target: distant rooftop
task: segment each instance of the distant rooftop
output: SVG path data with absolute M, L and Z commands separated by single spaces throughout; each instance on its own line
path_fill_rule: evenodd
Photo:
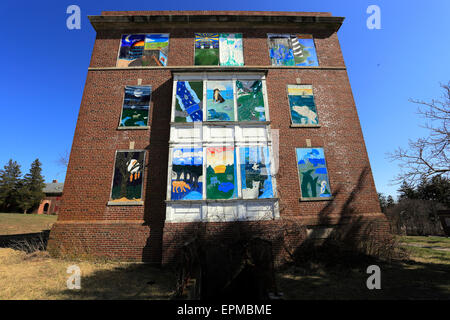
M 44 193 L 49 194 L 59 194 L 63 192 L 64 184 L 65 183 L 58 183 L 57 180 L 53 180 L 53 182 L 51 183 L 46 183 L 44 188 L 43 191 Z

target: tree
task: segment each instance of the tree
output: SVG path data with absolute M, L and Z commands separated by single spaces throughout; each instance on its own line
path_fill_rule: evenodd
M 43 189 L 45 186 L 44 179 L 41 173 L 42 171 L 41 164 L 39 159 L 35 159 L 31 165 L 30 171 L 25 175 L 23 180 L 21 184 L 20 193 L 20 203 L 19 205 L 23 212 L 27 214 L 27 210 L 36 208 L 40 203 L 45 196 Z
M 392 196 L 390 195 L 387 196 L 387 197 L 381 193 L 378 193 L 378 197 L 382 213 L 386 213 L 386 210 L 396 204 Z
M 450 179 L 445 178 L 441 176 L 435 176 L 430 179 L 420 181 L 421 182 L 417 187 L 418 198 L 424 200 L 431 200 L 439 202 L 449 207 L 450 205 Z
M 380 205 L 381 211 L 384 212 L 385 212 L 385 210 L 387 206 L 387 202 L 386 198 L 382 193 L 378 193 L 378 197 Z
M 395 202 L 392 196 L 390 194 L 387 198 L 386 203 L 386 207 L 388 208 L 393 206 L 394 204 L 395 206 Z
M 13 211 L 17 208 L 20 201 L 19 196 L 19 192 L 21 185 L 21 174 L 20 166 L 17 162 L 10 159 L 7 165 L 5 165 L 3 170 L 0 170 L 0 206 L 2 211 Z
M 396 178 L 397 181 L 405 181 L 412 185 L 417 185 L 421 180 L 431 178 L 435 176 L 449 177 L 450 169 L 449 151 L 450 135 L 449 131 L 450 127 L 450 82 L 446 85 L 441 85 L 445 94 L 440 101 L 434 99 L 430 102 L 411 99 L 408 101 L 421 105 L 418 109 L 418 114 L 424 117 L 426 121 L 423 127 L 429 130 L 429 135 L 425 138 L 421 138 L 415 141 L 409 140 L 409 149 L 398 148 L 394 153 L 388 155 L 394 161 L 399 161 L 402 171 Z
M 408 182 L 404 181 L 403 182 L 401 186 L 397 191 L 399 192 L 399 200 L 406 199 L 418 199 L 418 196 L 414 186 L 410 185 Z

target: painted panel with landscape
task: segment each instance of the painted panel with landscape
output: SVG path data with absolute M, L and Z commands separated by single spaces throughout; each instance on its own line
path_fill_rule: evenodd
M 298 169 L 301 191 L 301 199 L 328 198 L 332 197 L 330 189 L 328 175 L 323 148 L 296 148 L 296 152 Z
M 194 65 L 219 65 L 219 33 L 195 33 L 195 48 Z
M 219 41 L 220 57 L 220 66 L 244 66 L 243 56 L 243 52 L 242 33 L 221 33 Z
M 207 167 L 206 171 L 207 187 L 206 185 L 208 199 L 229 199 L 237 197 L 237 188 L 235 160 L 235 152 L 234 147 L 207 147 Z
M 288 85 L 288 94 L 292 123 L 302 125 L 316 125 L 319 123 L 318 118 L 316 106 L 314 98 L 312 85 Z
M 119 126 L 122 127 L 126 127 L 130 126 L 134 127 L 139 126 L 147 126 L 148 122 L 149 110 L 151 94 L 151 86 L 126 86 L 125 89 L 122 113 Z
M 172 163 L 171 200 L 198 200 L 202 199 L 203 177 L 203 148 L 176 148 L 173 150 Z
M 294 58 L 294 54 L 292 49 L 291 38 L 290 34 L 269 34 L 268 38 L 269 44 L 269 49 L 270 57 L 272 65 L 283 66 L 291 66 L 295 65 Z
M 122 36 L 117 67 L 148 66 L 167 66 L 167 61 L 169 45 L 169 34 L 127 34 Z
M 195 122 L 203 120 L 203 114 L 202 110 L 203 106 L 203 81 L 178 81 L 176 91 L 175 114 L 174 116 L 175 122 Z
M 233 82 L 231 81 L 207 81 L 207 120 L 212 121 L 234 121 L 234 105 Z
M 291 39 L 292 46 L 294 57 L 294 61 L 296 66 L 319 66 L 314 41 L 312 35 L 294 35 Z
M 117 151 L 116 155 L 113 180 L 111 194 L 111 202 L 119 202 L 142 201 L 142 193 L 145 151 Z
M 266 121 L 264 102 L 262 87 L 262 81 L 260 80 L 242 81 L 236 80 L 237 100 L 237 105 L 238 117 L 239 121 Z
M 244 199 L 273 198 L 273 193 L 272 180 L 270 168 L 270 156 L 268 147 L 261 147 L 254 146 L 250 147 L 240 147 L 240 164 L 241 176 L 242 194 Z

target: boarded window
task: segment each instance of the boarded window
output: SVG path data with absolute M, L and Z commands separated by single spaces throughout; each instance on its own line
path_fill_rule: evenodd
M 237 99 L 237 103 L 238 117 L 239 121 L 266 121 L 262 84 L 262 80 L 242 81 L 236 80 Z
M 195 50 L 194 65 L 210 65 L 233 66 L 240 66 L 244 65 L 243 56 L 243 49 L 242 34 L 238 33 L 195 33 Z
M 171 189 L 171 200 L 201 200 L 203 197 L 203 148 L 174 148 L 172 156 L 172 166 Z
M 287 85 L 289 104 L 292 124 L 297 125 L 318 125 L 319 123 L 317 111 L 313 93 L 313 89 L 311 85 Z
M 270 166 L 270 156 L 268 147 L 247 146 L 249 147 L 240 147 L 240 164 L 241 178 L 242 194 L 244 199 L 249 199 L 272 198 L 273 194 L 272 180 Z
M 148 66 L 167 66 L 167 61 L 169 46 L 169 34 L 126 34 L 122 36 L 120 49 L 117 63 L 117 67 Z
M 324 152 L 323 148 L 296 148 L 297 163 L 301 193 L 301 199 L 303 200 L 326 199 L 331 197 L 328 175 Z
M 151 94 L 151 86 L 126 86 L 124 90 L 125 91 L 122 112 L 119 127 L 137 127 L 148 126 L 148 122 L 149 110 Z
M 176 89 L 175 113 L 174 118 L 175 122 L 194 122 L 203 120 L 203 81 L 178 81 Z
M 318 66 L 318 60 L 314 43 L 314 41 L 311 35 L 302 35 L 280 34 L 268 34 L 269 53 L 272 65 L 281 66 Z
M 206 152 L 207 156 L 206 170 L 207 186 L 207 199 L 227 199 L 236 198 L 238 194 L 237 189 L 235 158 L 235 152 L 234 147 L 209 147 Z
M 113 180 L 111 194 L 111 202 L 125 203 L 128 202 L 138 202 L 142 201 L 142 193 L 144 166 L 145 151 L 138 151 L 131 150 L 127 151 L 117 151 L 116 155 Z
M 207 81 L 207 120 L 214 121 L 234 121 L 234 87 L 232 81 Z

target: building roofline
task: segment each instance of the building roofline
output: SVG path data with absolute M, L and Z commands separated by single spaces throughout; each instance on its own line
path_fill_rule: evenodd
M 298 12 L 228 11 L 115 11 L 107 11 L 98 16 L 88 16 L 89 20 L 96 31 L 105 30 L 139 30 L 152 28 L 189 27 L 193 28 L 198 27 L 205 27 L 205 23 L 210 28 L 221 28 L 240 27 L 263 28 L 272 27 L 276 28 L 283 27 L 301 27 L 307 25 L 309 31 L 318 31 L 337 32 L 342 24 L 344 17 L 333 17 L 330 13 L 302 12 Z

